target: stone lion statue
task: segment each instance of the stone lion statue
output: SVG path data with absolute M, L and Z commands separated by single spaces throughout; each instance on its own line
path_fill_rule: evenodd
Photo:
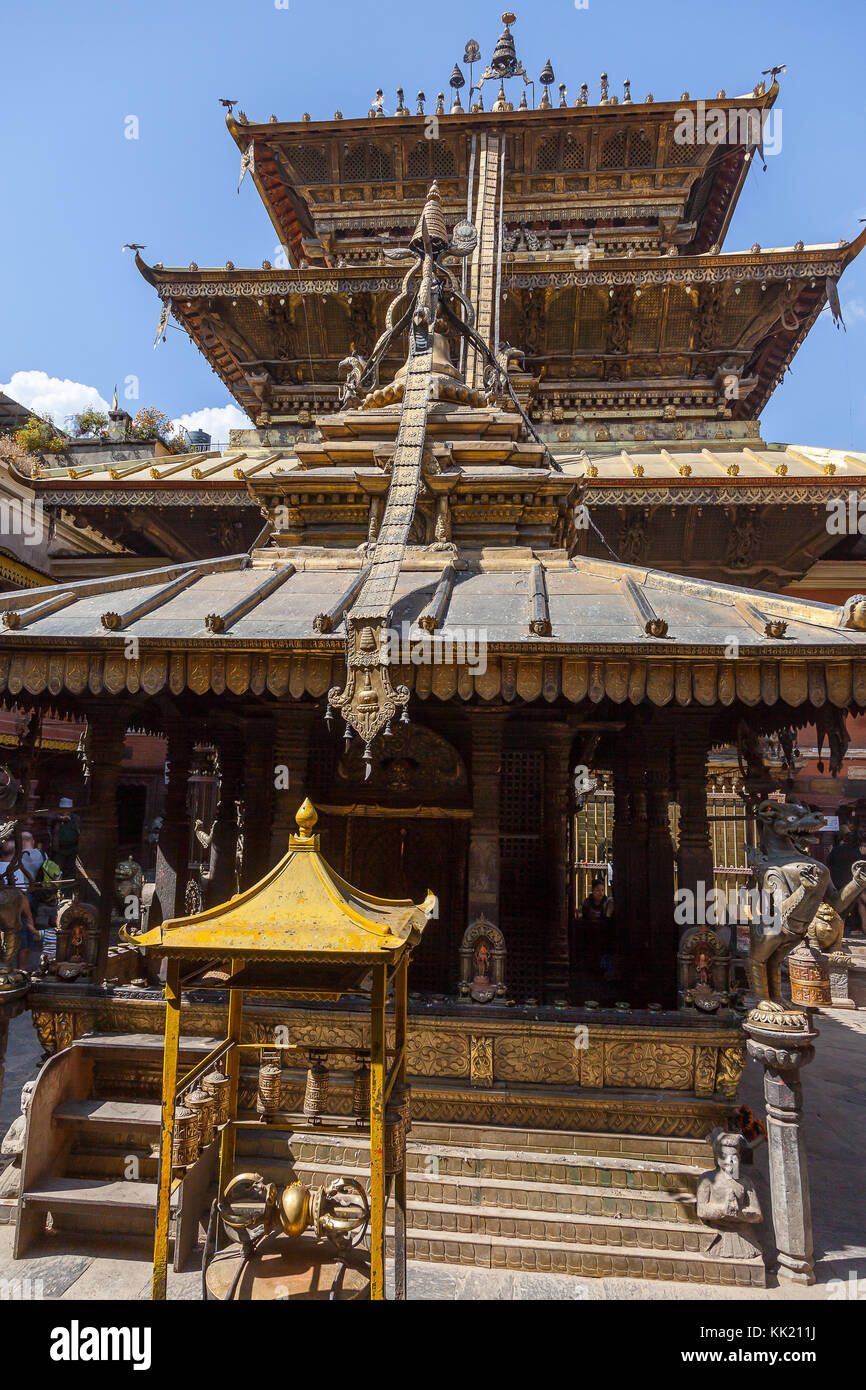
M 825 823 L 824 816 L 801 803 L 765 800 L 758 805 L 755 814 L 760 830 L 760 846 L 748 849 L 748 862 L 755 875 L 762 903 L 772 906 L 755 914 L 750 926 L 749 974 L 751 987 L 761 1006 L 774 1011 L 786 1008 L 781 995 L 781 962 L 804 938 L 813 937 L 817 945 L 821 936 L 833 938 L 838 931 L 838 922 L 866 887 L 866 860 L 853 863 L 851 881 L 839 892 L 833 887 L 828 867 L 810 855 L 807 846 L 816 843 L 816 833 Z

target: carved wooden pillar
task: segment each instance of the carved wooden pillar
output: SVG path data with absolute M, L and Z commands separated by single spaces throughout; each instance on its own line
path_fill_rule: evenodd
M 183 912 L 183 894 L 186 883 L 190 848 L 189 778 L 195 739 L 188 724 L 175 724 L 166 729 L 168 748 L 168 780 L 166 788 L 164 814 L 157 847 L 154 894 L 149 925 L 157 925 Z
M 713 885 L 713 854 L 707 810 L 707 765 L 710 742 L 709 719 L 683 713 L 676 723 L 674 750 L 674 768 L 680 812 L 677 860 L 677 885 L 698 895 L 698 883 L 704 882 L 708 893 Z
M 654 721 L 646 730 L 647 758 L 647 871 L 646 882 L 648 958 L 646 964 L 646 996 L 635 1001 L 641 1008 L 653 1000 L 668 1006 L 672 1005 L 676 989 L 677 930 L 674 921 L 674 851 L 670 832 L 669 809 L 671 798 L 671 730 L 667 721 Z
M 100 945 L 95 974 L 96 982 L 105 978 L 114 894 L 114 876 L 118 852 L 117 784 L 122 769 L 123 747 L 129 712 L 127 705 L 114 703 L 90 707 L 87 712 L 88 724 L 86 744 L 89 767 L 89 803 L 82 815 L 82 827 L 78 853 L 81 860 L 98 885 L 101 894 L 99 908 Z
M 244 834 L 241 888 L 245 889 L 260 881 L 277 860 L 271 858 L 271 827 L 275 781 L 274 727 L 272 721 L 266 718 L 247 719 L 245 726 L 244 803 Z
M 270 840 L 270 865 L 275 863 L 287 853 L 290 835 L 295 832 L 295 815 L 307 794 L 307 767 L 311 740 L 313 719 L 322 716 L 310 707 L 299 703 L 282 707 L 277 713 L 272 756 L 273 809 Z
M 237 841 L 238 835 L 237 802 L 241 799 L 243 790 L 244 744 L 239 725 L 219 726 L 215 735 L 219 756 L 220 791 L 211 847 L 211 872 L 206 895 L 206 907 L 215 906 L 230 899 L 237 892 Z
M 502 710 L 473 710 L 470 720 L 472 743 L 472 783 L 473 817 L 470 829 L 469 858 L 468 913 L 470 923 L 481 914 L 498 926 L 500 914 L 500 792 L 504 725 L 508 715 Z
M 545 729 L 545 788 L 544 833 L 545 859 L 549 876 L 549 927 L 545 944 L 544 983 L 547 1002 L 567 995 L 569 979 L 569 948 L 571 888 L 571 837 L 570 833 L 571 803 L 570 797 L 572 732 L 567 726 L 556 724 Z

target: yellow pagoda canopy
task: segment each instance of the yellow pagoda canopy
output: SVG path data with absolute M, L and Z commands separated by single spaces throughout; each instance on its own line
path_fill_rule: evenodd
M 431 892 L 422 904 L 373 897 L 358 890 L 341 878 L 320 854 L 320 835 L 312 833 L 319 816 L 307 799 L 296 815 L 298 834 L 290 836 L 288 853 L 260 882 L 229 901 L 194 916 L 172 919 L 141 935 L 125 939 L 154 955 L 200 961 L 227 960 L 244 965 L 242 980 L 236 976 L 222 984 L 260 986 L 268 984 L 300 994 L 320 993 L 339 994 L 359 987 L 370 966 L 394 964 L 417 944 L 437 901 Z

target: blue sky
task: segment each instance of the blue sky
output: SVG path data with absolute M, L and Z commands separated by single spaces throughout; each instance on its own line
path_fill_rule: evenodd
M 131 374 L 140 380 L 140 405 L 155 405 L 173 417 L 229 405 L 231 397 L 185 336 L 175 329 L 152 351 L 159 303 L 120 246 L 130 240 L 145 242 L 148 262 L 253 265 L 274 257 L 276 238 L 250 179 L 237 195 L 238 156 L 217 98 L 236 98 L 251 119 L 364 113 L 379 85 L 391 110 L 397 84 L 411 102 L 420 87 L 434 99 L 472 36 L 487 60 L 501 28 L 499 5 L 478 0 L 441 0 L 430 8 L 402 0 L 150 0 L 146 4 L 37 2 L 7 10 L 3 25 L 7 216 L 0 218 L 3 275 L 0 386 L 55 407 L 57 421 L 91 397 L 104 399 Z M 783 120 L 781 153 L 751 171 L 726 242 L 730 249 L 854 238 L 866 213 L 866 114 L 856 64 L 866 45 L 866 6 L 861 1 L 731 0 L 711 6 L 685 0 L 592 0 L 581 10 L 570 0 L 535 0 L 516 9 L 515 40 L 530 75 L 537 76 L 548 56 L 573 102 L 584 79 L 596 93 L 599 73 L 606 69 L 615 92 L 629 76 L 634 98 L 748 92 L 769 65 L 787 62 L 779 104 Z M 861 387 L 866 361 L 866 252 L 839 285 L 848 333 L 821 317 L 763 418 L 765 439 L 866 449 L 866 405 Z M 127 117 L 138 117 L 139 139 L 125 139 Z

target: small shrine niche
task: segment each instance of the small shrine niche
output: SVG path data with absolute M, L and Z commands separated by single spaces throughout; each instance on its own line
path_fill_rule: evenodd
M 461 997 L 475 1003 L 483 1004 L 504 996 L 506 992 L 504 977 L 506 953 L 505 939 L 501 931 L 481 914 L 465 931 L 460 948 L 460 977 L 459 992 Z
M 62 906 L 58 915 L 55 959 L 48 964 L 48 973 L 62 980 L 69 980 L 91 976 L 95 970 L 98 957 L 100 933 L 95 907 L 73 899 Z
M 730 996 L 730 953 L 718 935 L 705 927 L 699 927 L 685 934 L 678 953 L 678 967 L 680 1006 L 711 1013 L 728 1004 Z

